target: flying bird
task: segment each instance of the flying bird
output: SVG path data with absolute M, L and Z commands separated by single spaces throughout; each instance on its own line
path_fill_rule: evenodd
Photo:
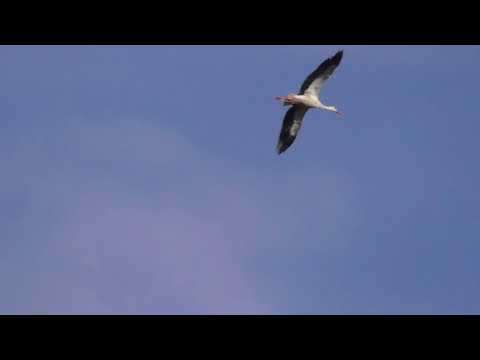
M 279 96 L 274 99 L 281 101 L 285 107 L 291 105 L 285 115 L 277 146 L 277 151 L 279 155 L 287 150 L 294 142 L 302 126 L 303 120 L 305 115 L 309 109 L 314 108 L 323 110 L 333 112 L 340 116 L 343 115 L 333 106 L 329 106 L 322 104 L 319 98 L 320 91 L 325 83 L 330 77 L 341 62 L 343 55 L 343 49 L 332 57 L 327 59 L 317 67 L 318 68 L 307 77 L 301 87 L 299 94 L 290 94 L 287 96 Z

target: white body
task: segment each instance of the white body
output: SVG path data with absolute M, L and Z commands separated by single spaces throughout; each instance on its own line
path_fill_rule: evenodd
M 289 94 L 288 96 L 282 99 L 284 104 L 285 105 L 289 105 L 300 104 L 305 106 L 308 108 L 315 108 L 333 112 L 338 113 L 337 109 L 333 106 L 327 106 L 321 103 L 316 93 L 307 92 L 303 95 Z

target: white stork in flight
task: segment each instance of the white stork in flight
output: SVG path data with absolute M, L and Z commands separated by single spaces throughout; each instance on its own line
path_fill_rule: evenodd
M 326 60 L 312 73 L 308 76 L 301 87 L 299 95 L 291 94 L 287 96 L 280 96 L 275 98 L 283 103 L 284 106 L 292 105 L 285 115 L 277 146 L 277 152 L 280 154 L 287 150 L 294 142 L 302 125 L 303 119 L 307 111 L 311 108 L 315 108 L 333 112 L 340 116 L 342 114 L 333 106 L 323 105 L 319 99 L 319 93 L 322 87 L 330 77 L 341 62 L 343 55 L 343 49 L 331 57 Z

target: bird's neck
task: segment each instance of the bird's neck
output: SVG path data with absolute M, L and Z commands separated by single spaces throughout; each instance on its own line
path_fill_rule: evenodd
M 335 112 L 336 110 L 334 106 L 330 106 L 326 105 L 320 103 L 320 104 L 319 108 L 327 111 Z

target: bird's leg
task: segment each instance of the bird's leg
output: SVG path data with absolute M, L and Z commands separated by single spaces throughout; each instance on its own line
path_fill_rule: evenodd
M 284 104 L 282 105 L 293 105 L 298 103 L 298 100 L 296 99 L 294 94 L 290 94 L 287 96 L 279 96 L 275 97 L 275 99 L 280 101 Z
M 290 93 L 287 97 L 288 103 L 292 105 L 299 104 L 300 102 L 296 97 L 296 95 L 292 93 Z
M 279 101 L 285 106 L 291 104 L 291 102 L 289 98 L 284 96 L 278 96 L 274 98 Z

